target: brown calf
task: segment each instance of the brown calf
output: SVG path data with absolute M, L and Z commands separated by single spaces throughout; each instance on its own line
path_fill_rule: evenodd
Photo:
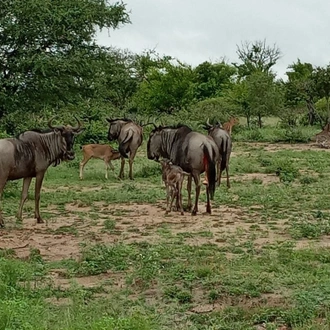
M 239 119 L 235 117 L 231 117 L 233 118 L 230 118 L 229 122 L 224 123 L 223 125 L 223 129 L 227 131 L 231 137 L 232 131 L 232 127 L 237 124 L 239 123 Z
M 184 176 L 190 176 L 189 173 L 183 171 L 181 167 L 174 165 L 167 159 L 163 159 L 160 161 L 162 168 L 162 178 L 165 184 L 167 193 L 167 198 L 166 215 L 171 211 L 174 198 L 176 198 L 177 209 L 180 210 L 182 216 L 184 214 L 182 204 L 182 188 Z
M 98 159 L 102 159 L 104 160 L 106 172 L 105 173 L 105 178 L 108 179 L 108 173 L 109 167 L 113 170 L 115 169 L 111 163 L 111 160 L 115 160 L 120 158 L 121 156 L 119 151 L 115 150 L 110 146 L 109 145 L 93 144 L 89 144 L 87 145 L 82 146 L 83 156 L 84 157 L 80 164 L 80 178 L 82 181 L 83 177 L 83 171 L 84 167 L 88 161 L 92 158 Z

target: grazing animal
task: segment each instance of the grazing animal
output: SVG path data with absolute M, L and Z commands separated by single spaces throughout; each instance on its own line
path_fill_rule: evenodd
M 82 181 L 83 177 L 83 171 L 84 167 L 91 158 L 100 159 L 104 160 L 105 166 L 105 178 L 108 179 L 108 171 L 110 167 L 113 172 L 114 168 L 111 162 L 111 160 L 115 160 L 120 158 L 121 156 L 119 151 L 113 149 L 110 145 L 93 144 L 89 144 L 87 145 L 82 146 L 83 155 L 83 159 L 80 164 L 80 178 Z
M 215 165 L 219 156 L 218 149 L 214 141 L 210 138 L 200 133 L 192 131 L 187 125 L 180 125 L 169 127 L 155 126 L 155 128 L 151 131 L 147 146 L 147 152 L 148 158 L 157 161 L 162 157 L 170 159 L 174 165 L 180 166 L 184 171 L 190 174 L 187 187 L 188 191 L 188 209 L 191 209 L 191 189 L 192 177 L 194 180 L 196 188 L 195 204 L 191 215 L 196 215 L 198 211 L 198 203 L 200 191 L 200 174 L 205 171 L 208 179 L 208 185 L 206 186 L 207 198 L 207 204 L 206 211 L 211 214 L 211 208 L 210 199 L 213 199 L 216 182 L 216 169 Z
M 232 141 L 230 136 L 227 131 L 222 128 L 220 123 L 218 122 L 214 125 L 210 124 L 208 119 L 204 128 L 208 130 L 208 135 L 213 139 L 217 146 L 219 151 L 219 161 L 217 164 L 217 185 L 220 186 L 222 172 L 226 169 L 227 183 L 227 187 L 230 188 L 229 171 L 229 162 L 231 154 L 232 148 Z
M 121 118 L 123 119 L 114 119 L 106 118 L 109 123 L 108 138 L 110 141 L 117 140 L 119 144 L 119 151 L 121 155 L 121 166 L 119 176 L 120 179 L 124 178 L 124 172 L 125 158 L 129 158 L 129 179 L 133 180 L 133 172 L 132 168 L 134 159 L 138 149 L 142 143 L 143 139 L 143 128 L 129 119 Z M 126 154 L 129 153 L 129 156 Z
M 235 117 L 231 117 L 229 121 L 229 122 L 224 123 L 223 125 L 223 129 L 227 131 L 231 137 L 232 131 L 232 127 L 235 125 L 239 123 L 239 119 Z
M 165 184 L 167 193 L 167 201 L 166 214 L 172 210 L 172 205 L 175 197 L 178 210 L 179 210 L 183 216 L 184 213 L 182 205 L 182 187 L 184 179 L 184 176 L 190 176 L 189 173 L 183 171 L 181 167 L 171 164 L 173 163 L 169 160 L 165 158 L 160 161 L 162 168 L 162 178 Z
M 23 185 L 21 199 L 17 217 L 21 220 L 23 207 L 28 195 L 28 191 L 32 178 L 36 177 L 35 184 L 35 217 L 38 223 L 43 223 L 40 213 L 40 192 L 45 173 L 50 165 L 57 166 L 62 161 L 74 160 L 75 156 L 73 148 L 75 136 L 82 132 L 81 123 L 77 118 L 78 123 L 78 127 L 66 126 L 52 126 L 52 118 L 48 123 L 50 130 L 40 131 L 42 130 L 35 130 L 27 131 L 19 135 L 18 138 L 8 138 L 0 140 L 0 198 L 7 181 L 15 180 L 23 178 Z M 0 208 L 0 226 L 4 226 L 3 216 Z

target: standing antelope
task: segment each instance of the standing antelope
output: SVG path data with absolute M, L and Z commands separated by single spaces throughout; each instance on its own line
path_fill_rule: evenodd
M 214 141 L 218 147 L 219 153 L 219 160 L 217 164 L 217 170 L 218 174 L 217 179 L 217 185 L 220 186 L 222 172 L 226 169 L 227 183 L 227 187 L 230 188 L 229 173 L 229 162 L 231 154 L 232 148 L 232 141 L 230 136 L 228 132 L 222 127 L 219 121 L 214 125 L 210 124 L 208 119 L 204 128 L 208 130 L 208 134 Z
M 192 207 L 191 198 L 191 188 L 192 178 L 193 176 L 196 188 L 195 203 L 194 207 L 192 211 L 192 215 L 196 215 L 198 211 L 198 203 L 200 192 L 200 174 L 205 171 L 208 181 L 206 188 L 207 202 L 206 212 L 211 213 L 211 208 L 210 199 L 213 199 L 216 182 L 216 169 L 215 165 L 219 156 L 218 149 L 214 141 L 210 138 L 200 133 L 192 131 L 188 126 L 184 125 L 165 127 L 155 125 L 150 135 L 147 146 L 147 152 L 148 158 L 157 161 L 161 157 L 167 158 L 171 160 L 173 164 L 180 166 L 185 172 L 189 173 L 187 189 L 188 189 L 188 208 Z
M 143 128 L 132 121 L 124 118 L 120 119 L 114 119 L 106 118 L 109 123 L 108 138 L 111 141 L 117 139 L 119 146 L 119 150 L 121 157 L 121 166 L 119 176 L 120 179 L 124 178 L 124 172 L 125 158 L 128 158 L 127 152 L 129 154 L 129 178 L 133 181 L 133 174 L 132 168 L 134 159 L 138 149 L 142 143 L 143 139 Z
M 189 173 L 183 171 L 181 167 L 172 164 L 169 159 L 164 158 L 160 162 L 162 169 L 162 178 L 164 182 L 166 187 L 167 195 L 166 202 L 167 200 L 166 214 L 172 210 L 172 205 L 175 197 L 178 210 L 180 210 L 182 216 L 184 213 L 182 203 L 182 187 L 184 179 L 184 176 L 190 176 Z
M 110 146 L 109 145 L 93 144 L 90 144 L 82 146 L 83 155 L 83 159 L 80 164 L 80 178 L 82 181 L 83 177 L 83 171 L 84 167 L 91 158 L 100 159 L 104 160 L 105 166 L 105 178 L 108 179 L 108 171 L 110 167 L 113 172 L 114 168 L 111 162 L 111 160 L 115 160 L 120 158 L 121 156 L 119 151 L 115 150 Z
M 73 148 L 75 136 L 82 132 L 81 123 L 77 118 L 78 123 L 78 127 L 66 126 L 52 126 L 52 118 L 48 123 L 50 130 L 40 131 L 42 130 L 33 130 L 24 132 L 17 138 L 0 139 L 0 198 L 7 181 L 15 180 L 23 178 L 23 185 L 20 204 L 17 216 L 21 220 L 23 207 L 28 195 L 28 191 L 32 178 L 36 178 L 35 183 L 35 217 L 38 223 L 43 223 L 40 213 L 40 192 L 45 173 L 50 165 L 57 166 L 62 161 L 74 160 L 75 156 Z M 2 213 L 0 207 L 0 227 L 4 226 Z
M 232 131 L 232 127 L 237 124 L 239 123 L 239 119 L 235 117 L 231 117 L 229 121 L 223 124 L 223 129 L 227 131 L 231 137 Z

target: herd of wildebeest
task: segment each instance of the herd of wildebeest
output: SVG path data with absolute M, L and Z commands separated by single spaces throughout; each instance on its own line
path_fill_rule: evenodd
M 176 209 L 183 214 L 182 199 L 181 193 L 184 176 L 188 177 L 188 210 L 192 210 L 192 216 L 198 212 L 198 202 L 201 186 L 200 174 L 205 172 L 205 178 L 203 183 L 206 187 L 207 204 L 206 212 L 211 214 L 211 206 L 210 202 L 213 198 L 216 186 L 220 184 L 221 174 L 226 168 L 227 186 L 230 187 L 229 176 L 229 161 L 232 147 L 231 134 L 232 127 L 238 122 L 236 118 L 232 118 L 229 122 L 223 125 L 219 122 L 211 125 L 208 119 L 204 127 L 208 132 L 208 136 L 195 131 L 186 125 L 166 126 L 158 126 L 154 123 L 141 124 L 126 118 L 106 118 L 109 124 L 108 137 L 109 141 L 118 140 L 118 152 L 109 145 L 91 144 L 82 146 L 83 159 L 80 165 L 80 179 L 83 179 L 83 168 L 90 158 L 99 158 L 104 160 L 106 168 L 106 178 L 109 166 L 113 169 L 111 160 L 122 158 L 119 178 L 124 178 L 125 157 L 129 159 L 129 178 L 133 179 L 132 165 L 138 149 L 141 145 L 143 140 L 143 126 L 154 125 L 147 143 L 147 158 L 161 163 L 162 170 L 162 178 L 165 184 L 167 193 L 167 213 L 171 211 L 174 199 L 176 199 Z M 76 118 L 78 124 L 74 127 L 70 125 L 53 126 L 53 117 L 48 123 L 48 129 L 43 130 L 35 129 L 24 132 L 17 137 L 0 139 L 0 199 L 7 181 L 23 179 L 21 198 L 17 216 L 21 220 L 23 207 L 28 195 L 28 191 L 32 178 L 35 178 L 35 217 L 38 223 L 44 223 L 40 214 L 40 192 L 45 173 L 50 165 L 57 166 L 62 161 L 69 161 L 75 158 L 74 146 L 75 136 L 83 132 L 82 122 Z M 195 203 L 192 209 L 191 192 L 192 178 L 196 186 Z M 4 226 L 2 211 L 0 208 L 0 226 Z

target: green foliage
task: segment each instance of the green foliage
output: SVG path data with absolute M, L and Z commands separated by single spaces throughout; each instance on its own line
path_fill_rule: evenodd
M 194 83 L 194 96 L 197 100 L 201 100 L 224 96 L 225 92 L 230 89 L 233 83 L 233 75 L 237 72 L 233 66 L 229 65 L 223 61 L 218 63 L 203 62 L 194 69 L 195 76 Z
M 179 110 L 188 106 L 193 101 L 193 91 L 192 87 L 194 74 L 190 67 L 179 62 L 173 63 L 169 60 L 166 59 L 163 63 L 163 68 L 152 68 L 149 70 L 147 78 L 139 85 L 137 92 L 134 97 L 134 102 L 141 113 L 142 112 L 152 114 L 156 112 L 161 113 L 171 113 L 175 110 Z
M 330 225 L 328 217 L 316 217 L 313 219 L 296 219 L 291 221 L 290 226 L 290 232 L 293 238 L 297 239 L 306 238 L 312 239 L 321 237 L 323 235 L 330 235 Z
M 2 32 L 0 38 L 0 56 L 2 67 L 0 76 L 1 86 L 0 101 L 1 105 L 0 116 L 19 110 L 24 113 L 31 111 L 38 112 L 46 106 L 56 107 L 71 103 L 76 103 L 82 99 L 93 96 L 95 91 L 92 83 L 95 77 L 95 72 L 102 61 L 103 50 L 95 44 L 94 39 L 97 28 L 116 28 L 120 25 L 130 22 L 124 3 L 110 4 L 106 1 L 76 0 L 70 1 L 60 0 L 53 2 L 38 0 L 3 0 L 0 5 L 1 16 L 0 23 Z
M 96 245 L 89 247 L 84 248 L 82 252 L 82 256 L 80 261 L 77 266 L 74 270 L 74 273 L 78 275 L 94 275 L 99 274 L 105 272 L 109 269 L 118 270 L 123 270 L 127 269 L 129 262 L 126 258 L 127 253 L 131 250 L 128 246 L 120 244 L 111 247 L 106 246 L 102 244 L 96 244 Z

